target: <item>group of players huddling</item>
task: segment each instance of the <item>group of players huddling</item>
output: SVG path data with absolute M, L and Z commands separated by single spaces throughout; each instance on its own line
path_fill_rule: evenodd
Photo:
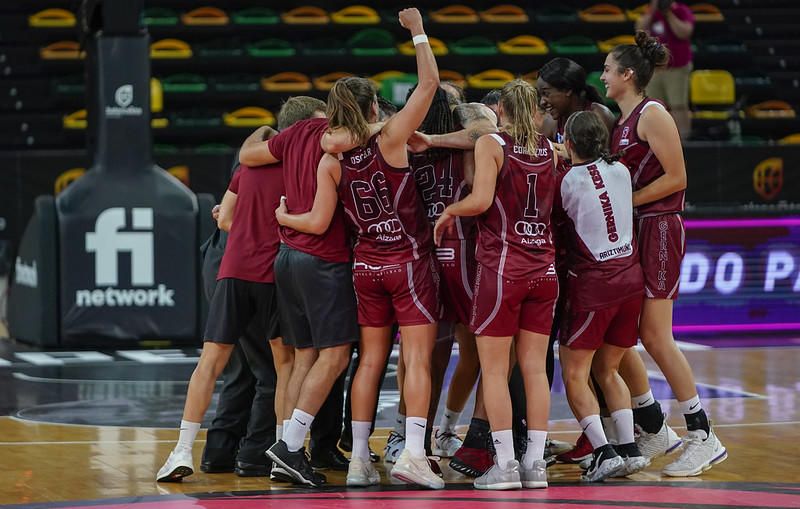
M 294 357 L 290 375 L 279 372 L 276 392 L 277 442 L 265 452 L 272 461 L 273 476 L 316 487 L 326 479 L 312 468 L 302 446 L 313 419 L 358 344 L 360 362 L 351 388 L 353 439 L 347 486 L 379 485 L 381 476 L 370 460 L 369 446 L 382 374 L 392 345 L 393 324 L 400 325 L 402 375 L 400 382 L 404 409 L 386 450 L 393 480 L 429 488 L 443 488 L 445 483 L 425 454 L 432 379 L 442 378 L 440 363 L 433 362 L 438 322 L 455 324 L 460 358 L 436 441 L 436 453 L 452 457 L 453 468 L 476 477 L 476 489 L 546 488 L 547 427 L 550 404 L 547 358 L 556 339 L 569 405 L 584 431 L 576 446 L 584 451 L 584 481 L 631 475 L 649 465 L 650 459 L 682 447 L 680 456 L 662 470 L 668 476 L 696 476 L 727 457 L 701 405 L 691 369 L 672 337 L 672 302 L 677 296 L 685 239 L 682 218 L 686 173 L 678 130 L 662 104 L 647 98 L 644 91 L 656 67 L 666 64 L 668 51 L 656 40 L 639 31 L 635 44 L 618 46 L 606 56 L 602 77 L 606 94 L 618 104 L 622 115 L 616 120 L 576 63 L 560 57 L 543 66 L 536 86 L 517 78 L 486 97 L 485 104 L 465 103 L 457 88 L 441 82 L 419 11 L 412 8 L 399 12 L 399 23 L 410 32 L 416 51 L 418 81 L 401 110 L 382 120 L 374 85 L 366 78 L 350 77 L 337 80 L 325 103 L 306 97 L 289 98 L 282 111 L 285 129 L 270 138 L 260 129 L 246 140 L 239 154 L 241 165 L 223 201 L 218 222 L 231 233 L 210 309 L 202 355 L 190 382 L 178 443 L 156 478 L 174 482 L 194 472 L 191 449 L 217 380 L 239 338 L 248 327 L 259 326 L 277 358 Z M 675 392 L 688 432 L 681 440 L 669 426 L 649 387 L 646 367 L 634 347 L 639 337 Z M 516 364 L 522 376 L 526 407 L 527 442 L 515 452 L 509 375 Z M 474 418 L 463 444 L 455 434 L 454 426 L 480 371 Z M 604 398 L 603 419 L 597 394 Z M 479 429 L 487 420 L 491 431 Z

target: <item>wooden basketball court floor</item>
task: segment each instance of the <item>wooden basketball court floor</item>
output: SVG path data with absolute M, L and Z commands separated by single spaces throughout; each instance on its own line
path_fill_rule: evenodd
M 660 458 L 644 471 L 629 478 L 595 485 L 581 484 L 577 465 L 557 465 L 549 469 L 549 489 L 483 493 L 472 489 L 471 481 L 441 464 L 448 486 L 444 491 L 434 492 L 389 484 L 385 472 L 382 487 L 365 490 L 345 489 L 343 473 L 327 473 L 331 485 L 319 490 L 298 489 L 259 478 L 240 478 L 232 474 L 206 474 L 199 472 L 177 484 L 157 484 L 153 478 L 175 442 L 185 388 L 196 350 L 149 353 L 121 351 L 81 352 L 41 352 L 3 339 L 0 345 L 0 504 L 24 507 L 250 508 L 279 507 L 283 509 L 368 508 L 475 507 L 486 504 L 505 509 L 511 507 L 676 507 L 707 508 L 736 507 L 800 507 L 800 341 L 788 339 L 769 347 L 693 348 L 685 352 L 700 383 L 704 404 L 730 457 L 700 477 L 681 479 L 663 478 L 659 471 L 670 459 Z M 556 439 L 574 441 L 579 427 L 566 410 L 562 385 L 554 386 L 551 432 Z M 653 371 L 653 386 L 678 434 L 684 433 L 682 421 L 666 385 Z M 388 424 L 394 413 L 391 387 L 384 391 L 390 399 L 382 402 L 379 424 Z M 373 449 L 381 452 L 389 430 L 378 428 L 371 441 Z M 201 431 L 194 455 L 198 468 L 205 435 Z

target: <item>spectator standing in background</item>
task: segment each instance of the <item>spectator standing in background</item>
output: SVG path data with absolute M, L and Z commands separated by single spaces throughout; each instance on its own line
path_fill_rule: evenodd
M 636 24 L 636 30 L 645 30 L 655 37 L 669 50 L 670 58 L 666 68 L 657 70 L 647 89 L 647 96 L 663 101 L 668 107 L 682 138 L 688 138 L 691 128 L 689 105 L 689 78 L 693 67 L 692 60 L 691 38 L 694 30 L 694 16 L 688 5 L 672 0 L 651 0 L 649 10 L 639 18 Z

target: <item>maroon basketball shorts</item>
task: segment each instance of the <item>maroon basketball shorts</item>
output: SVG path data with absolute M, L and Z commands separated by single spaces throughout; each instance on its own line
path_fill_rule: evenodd
M 474 242 L 466 240 L 445 240 L 442 246 L 436 249 L 436 254 L 439 264 L 441 281 L 440 282 L 440 294 L 443 311 L 442 320 L 456 323 L 469 324 L 473 293 L 472 286 L 475 276 L 476 267 Z
M 685 250 L 685 230 L 683 221 L 679 213 L 639 218 L 637 223 L 638 229 L 638 240 L 640 256 L 645 282 L 645 294 L 647 298 L 662 299 L 676 299 L 678 295 L 681 265 Z
M 528 279 L 511 280 L 478 263 L 470 324 L 470 328 L 476 335 L 502 337 L 515 335 L 521 329 L 550 336 L 554 312 L 559 290 L 557 278 L 555 274 Z
M 385 265 L 371 265 L 355 260 L 353 268 L 353 282 L 357 300 L 358 320 L 359 326 L 382 327 L 392 325 L 395 321 L 401 326 L 418 325 L 436 323 L 439 315 L 439 302 L 438 293 L 439 281 L 435 259 L 432 255 L 424 255 L 421 259 L 405 263 Z
M 559 340 L 561 345 L 574 349 L 586 349 L 597 350 L 605 343 L 623 348 L 628 348 L 637 344 L 639 320 L 642 304 L 642 297 L 640 293 L 620 303 L 603 309 L 590 311 L 578 311 L 567 309 L 566 326 L 562 328 Z

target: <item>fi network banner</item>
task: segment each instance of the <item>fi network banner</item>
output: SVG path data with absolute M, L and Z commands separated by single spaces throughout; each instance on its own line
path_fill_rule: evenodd
M 687 250 L 683 261 L 679 298 L 675 305 L 674 320 L 676 332 L 727 332 L 800 330 L 800 216 L 774 219 L 736 219 L 686 220 Z

